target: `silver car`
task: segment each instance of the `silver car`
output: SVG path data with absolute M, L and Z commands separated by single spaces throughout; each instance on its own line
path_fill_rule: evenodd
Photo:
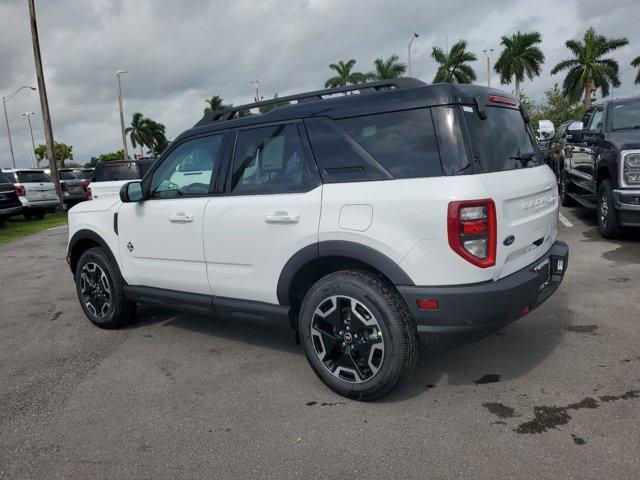
M 13 183 L 22 206 L 24 216 L 29 219 L 31 218 L 42 219 L 47 212 L 53 213 L 60 203 L 52 180 L 44 171 L 36 169 L 8 169 L 3 171 Z

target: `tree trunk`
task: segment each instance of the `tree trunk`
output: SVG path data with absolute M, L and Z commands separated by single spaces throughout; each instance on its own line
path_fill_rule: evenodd
M 516 99 L 520 100 L 520 82 L 518 78 L 516 76 L 515 81 L 515 95 Z
M 594 83 L 595 83 L 593 79 L 589 79 L 585 86 L 584 93 L 584 98 L 583 102 L 584 106 L 588 109 L 591 105 L 591 99 L 592 93 L 595 89 Z

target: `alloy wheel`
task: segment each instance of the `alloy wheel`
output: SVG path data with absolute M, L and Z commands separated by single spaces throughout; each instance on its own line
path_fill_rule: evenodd
M 80 289 L 84 303 L 88 311 L 97 318 L 105 318 L 110 312 L 112 305 L 112 300 L 111 291 L 107 275 L 101 267 L 93 262 L 88 262 L 83 267 L 80 274 Z
M 608 200 L 607 199 L 606 195 L 601 195 L 600 200 L 600 218 L 602 225 L 606 225 L 609 212 Z

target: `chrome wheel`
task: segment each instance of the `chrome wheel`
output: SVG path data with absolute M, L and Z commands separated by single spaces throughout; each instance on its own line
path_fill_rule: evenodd
M 106 273 L 100 266 L 93 262 L 88 262 L 82 268 L 80 275 L 80 290 L 85 306 L 90 313 L 97 318 L 105 318 L 110 312 L 112 305 L 111 291 Z
M 609 212 L 608 200 L 606 195 L 601 195 L 600 200 L 600 218 L 602 225 L 606 225 Z
M 351 297 L 337 295 L 330 297 L 322 301 L 315 310 L 311 324 L 311 337 L 316 355 L 327 370 L 333 375 L 341 380 L 352 383 L 361 383 L 371 379 L 378 373 L 384 358 L 384 341 L 381 328 L 376 319 L 363 303 Z

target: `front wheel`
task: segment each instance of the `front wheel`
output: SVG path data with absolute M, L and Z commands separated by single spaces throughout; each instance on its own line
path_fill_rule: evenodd
M 570 207 L 575 205 L 575 201 L 567 194 L 573 191 L 572 188 L 567 171 L 563 169 L 560 173 L 558 183 L 559 194 L 560 198 L 560 202 L 563 207 Z
M 620 226 L 614 206 L 613 189 L 613 185 L 609 179 L 605 179 L 601 183 L 598 188 L 597 214 L 598 226 L 598 230 L 601 236 L 608 239 L 617 238 L 620 232 Z
M 374 400 L 387 394 L 408 374 L 415 364 L 417 352 L 417 342 L 415 325 L 403 300 L 394 289 L 368 273 L 353 271 L 341 271 L 327 275 L 315 283 L 306 294 L 301 308 L 298 327 L 302 344 L 307 358 L 316 375 L 332 390 L 343 396 L 359 400 Z

